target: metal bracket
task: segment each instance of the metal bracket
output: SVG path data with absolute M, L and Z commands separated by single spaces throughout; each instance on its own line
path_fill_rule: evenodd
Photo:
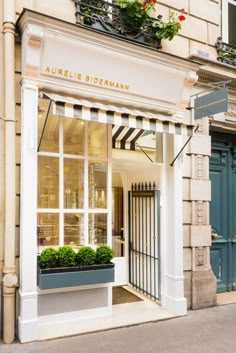
M 172 165 L 173 167 L 174 163 L 179 156 L 182 152 L 186 146 L 190 141 L 193 136 L 193 135 L 189 137 L 189 138 L 179 152 L 174 159 L 170 164 L 171 167 Z M 197 126 L 196 127 L 194 131 L 194 133 L 197 132 L 198 128 L 199 130 L 199 125 Z

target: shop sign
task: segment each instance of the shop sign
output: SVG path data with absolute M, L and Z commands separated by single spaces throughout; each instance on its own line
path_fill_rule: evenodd
M 200 97 L 195 98 L 194 103 L 194 119 L 196 120 L 205 117 L 214 115 L 222 112 L 226 112 L 228 109 L 228 88 L 223 88 L 221 89 L 220 89 Z

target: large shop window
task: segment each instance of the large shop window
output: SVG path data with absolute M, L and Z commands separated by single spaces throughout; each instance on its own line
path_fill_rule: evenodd
M 70 245 L 76 248 L 82 245 L 99 245 L 107 243 L 108 207 L 107 203 L 108 163 L 108 125 L 95 122 L 71 118 L 57 117 L 50 115 L 47 120 L 46 128 L 44 125 L 44 120 L 39 117 L 38 138 L 41 142 L 38 154 L 38 214 L 37 229 L 39 250 L 44 247 L 51 246 Z

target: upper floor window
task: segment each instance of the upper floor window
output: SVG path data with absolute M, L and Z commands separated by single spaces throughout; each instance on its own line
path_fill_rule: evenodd
M 236 0 L 223 0 L 222 3 L 222 29 L 223 41 L 236 47 Z

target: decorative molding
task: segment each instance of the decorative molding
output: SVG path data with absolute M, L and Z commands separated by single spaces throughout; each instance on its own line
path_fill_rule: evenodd
M 191 72 L 189 71 L 186 75 L 184 82 L 185 86 L 188 87 L 192 87 L 198 80 L 198 76 L 195 72 Z
M 192 204 L 192 213 L 193 217 L 192 221 L 192 225 L 201 226 L 210 224 L 209 223 L 209 203 L 205 201 L 193 201 Z
M 203 266 L 205 262 L 204 257 L 204 247 L 196 247 L 195 252 L 195 262 L 196 266 Z
M 195 166 L 194 170 L 195 178 L 198 179 L 203 179 L 204 177 L 204 159 L 203 155 L 196 155 L 195 158 Z
M 225 151 L 221 151 L 220 156 L 220 162 L 224 164 L 226 163 L 226 159 L 227 153 Z
M 38 49 L 41 45 L 43 40 L 44 34 L 43 30 L 39 27 L 29 24 L 28 27 L 28 44 L 31 46 L 38 47 Z

